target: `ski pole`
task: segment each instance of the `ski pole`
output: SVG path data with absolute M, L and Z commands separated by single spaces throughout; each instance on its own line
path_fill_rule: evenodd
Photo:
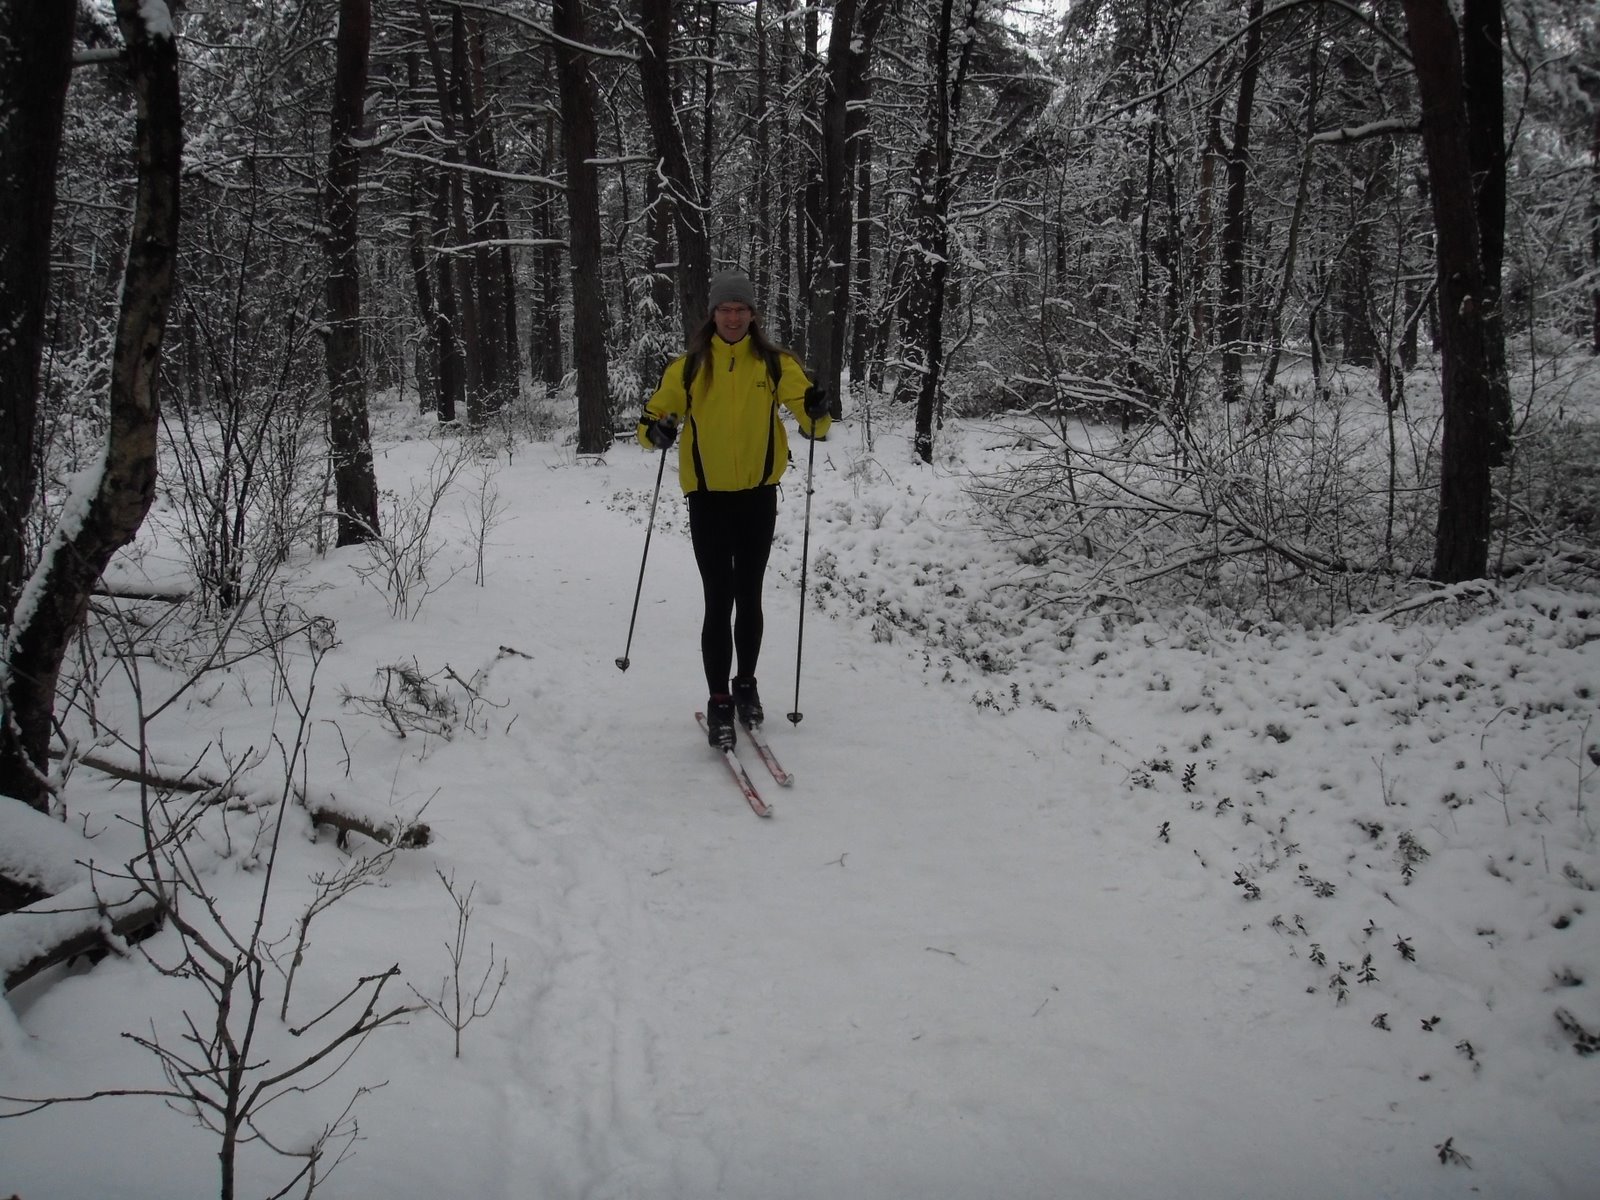
M 802 552 L 802 572 L 795 675 L 795 709 L 786 715 L 792 724 L 798 724 L 803 718 L 803 714 L 799 709 L 799 697 L 805 609 L 806 605 L 809 534 L 816 438 L 813 430 L 808 455 L 806 482 L 806 498 Z
M 631 645 L 640 599 L 656 509 L 661 489 L 667 455 L 667 447 L 660 450 L 660 463 L 649 518 L 633 608 L 624 655 L 614 660 L 617 667 L 624 672 L 628 669 L 631 663 L 630 655 Z

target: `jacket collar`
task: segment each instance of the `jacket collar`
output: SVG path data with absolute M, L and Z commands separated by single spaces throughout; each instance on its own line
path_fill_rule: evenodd
M 731 359 L 738 359 L 746 357 L 752 352 L 753 342 L 749 334 L 735 343 L 729 343 L 723 340 L 720 335 L 713 334 L 710 341 L 712 360 L 717 363 L 726 363 Z

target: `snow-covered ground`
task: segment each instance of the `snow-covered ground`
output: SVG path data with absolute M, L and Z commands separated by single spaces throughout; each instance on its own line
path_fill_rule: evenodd
M 469 466 L 437 513 L 432 586 L 409 619 L 357 575 L 368 556 L 352 549 L 297 566 L 291 594 L 337 630 L 317 673 L 304 776 L 308 795 L 427 821 L 434 838 L 317 918 L 289 1010 L 298 1026 L 365 976 L 397 964 L 416 991 L 439 998 L 457 922 L 441 874 L 473 903 L 463 971 L 470 989 L 510 968 L 492 1012 L 464 1028 L 457 1059 L 450 1027 L 426 1011 L 372 1035 L 332 1082 L 269 1108 L 264 1125 L 288 1147 L 306 1145 L 359 1088 L 360 1141 L 316 1195 L 354 1200 L 449 1196 L 551 1200 L 1383 1197 L 1594 1197 L 1600 1180 L 1600 1054 L 1579 1054 L 1574 1029 L 1600 1033 L 1600 703 L 1600 597 L 1532 588 L 1346 621 L 1328 630 L 1234 629 L 1191 610 L 1137 622 L 1032 623 L 1001 596 L 1018 559 L 978 533 L 965 489 L 991 431 L 952 424 L 938 469 L 913 464 L 903 429 L 880 430 L 870 457 L 849 422 L 818 449 L 802 664 L 795 691 L 805 460 L 784 487 L 761 674 L 772 742 L 798 781 L 783 791 L 749 760 L 777 815 L 757 820 L 699 737 L 699 590 L 671 472 L 657 512 L 628 672 L 620 671 L 658 460 L 628 444 L 596 463 L 549 442 Z M 205 996 L 133 956 L 49 973 L 0 1005 L 0 1093 L 38 1095 L 163 1086 L 156 1060 L 124 1033 L 180 1045 L 184 1009 L 203 1026 Z M 117 1097 L 0 1122 L 0 1193 L 28 1200 L 167 1200 L 216 1194 L 216 1139 L 157 1099 Z M 210 769 L 295 731 L 295 709 L 255 662 L 195 687 L 151 724 L 164 762 Z M 294 811 L 282 845 L 265 928 L 282 939 L 345 854 Z M 251 837 L 270 807 L 213 818 L 201 852 L 224 910 L 243 923 L 264 876 Z M 134 793 L 80 769 L 65 791 L 72 824 L 112 862 L 127 847 Z M 407 439 L 380 447 L 379 483 L 404 497 L 427 478 L 437 446 Z M 431 734 L 419 713 L 403 737 L 379 698 L 405 666 L 440 697 Z M 290 1168 L 258 1147 L 244 1152 L 240 1195 L 271 1196 Z M 176 655 L 140 660 L 148 708 L 175 679 Z M 276 990 L 264 1016 L 273 1065 L 307 1050 L 278 1026 Z M 480 587 L 473 567 L 486 490 L 499 503 Z M 97 712 L 126 730 L 125 684 L 111 678 Z M 311 654 L 301 638 L 294 672 L 302 702 Z M 177 938 L 167 931 L 146 946 L 170 963 Z

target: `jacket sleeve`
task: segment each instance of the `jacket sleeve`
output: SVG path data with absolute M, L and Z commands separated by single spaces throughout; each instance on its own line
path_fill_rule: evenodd
M 786 353 L 781 359 L 782 369 L 779 382 L 778 399 L 795 417 L 801 433 L 810 439 L 824 436 L 831 425 L 831 417 L 825 416 L 814 422 L 804 412 L 804 398 L 812 382 L 796 359 Z
M 676 415 L 681 422 L 687 410 L 687 398 L 683 385 L 683 368 L 685 356 L 678 356 L 665 369 L 659 385 L 646 402 L 636 430 L 636 439 L 647 449 L 654 449 L 648 438 L 647 430 L 649 425 L 656 420 L 668 415 Z

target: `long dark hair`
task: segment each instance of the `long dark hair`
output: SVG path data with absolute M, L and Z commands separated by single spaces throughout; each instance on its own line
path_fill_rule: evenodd
M 715 317 L 709 313 L 704 321 L 691 332 L 686 342 L 686 360 L 693 373 L 686 377 L 685 386 L 692 386 L 693 379 L 709 364 L 711 340 L 716 331 Z M 764 360 L 770 362 L 778 361 L 777 356 L 787 355 L 799 362 L 799 356 L 793 351 L 771 340 L 763 326 L 759 309 L 752 309 L 752 318 L 747 336 L 751 338 L 753 347 Z

